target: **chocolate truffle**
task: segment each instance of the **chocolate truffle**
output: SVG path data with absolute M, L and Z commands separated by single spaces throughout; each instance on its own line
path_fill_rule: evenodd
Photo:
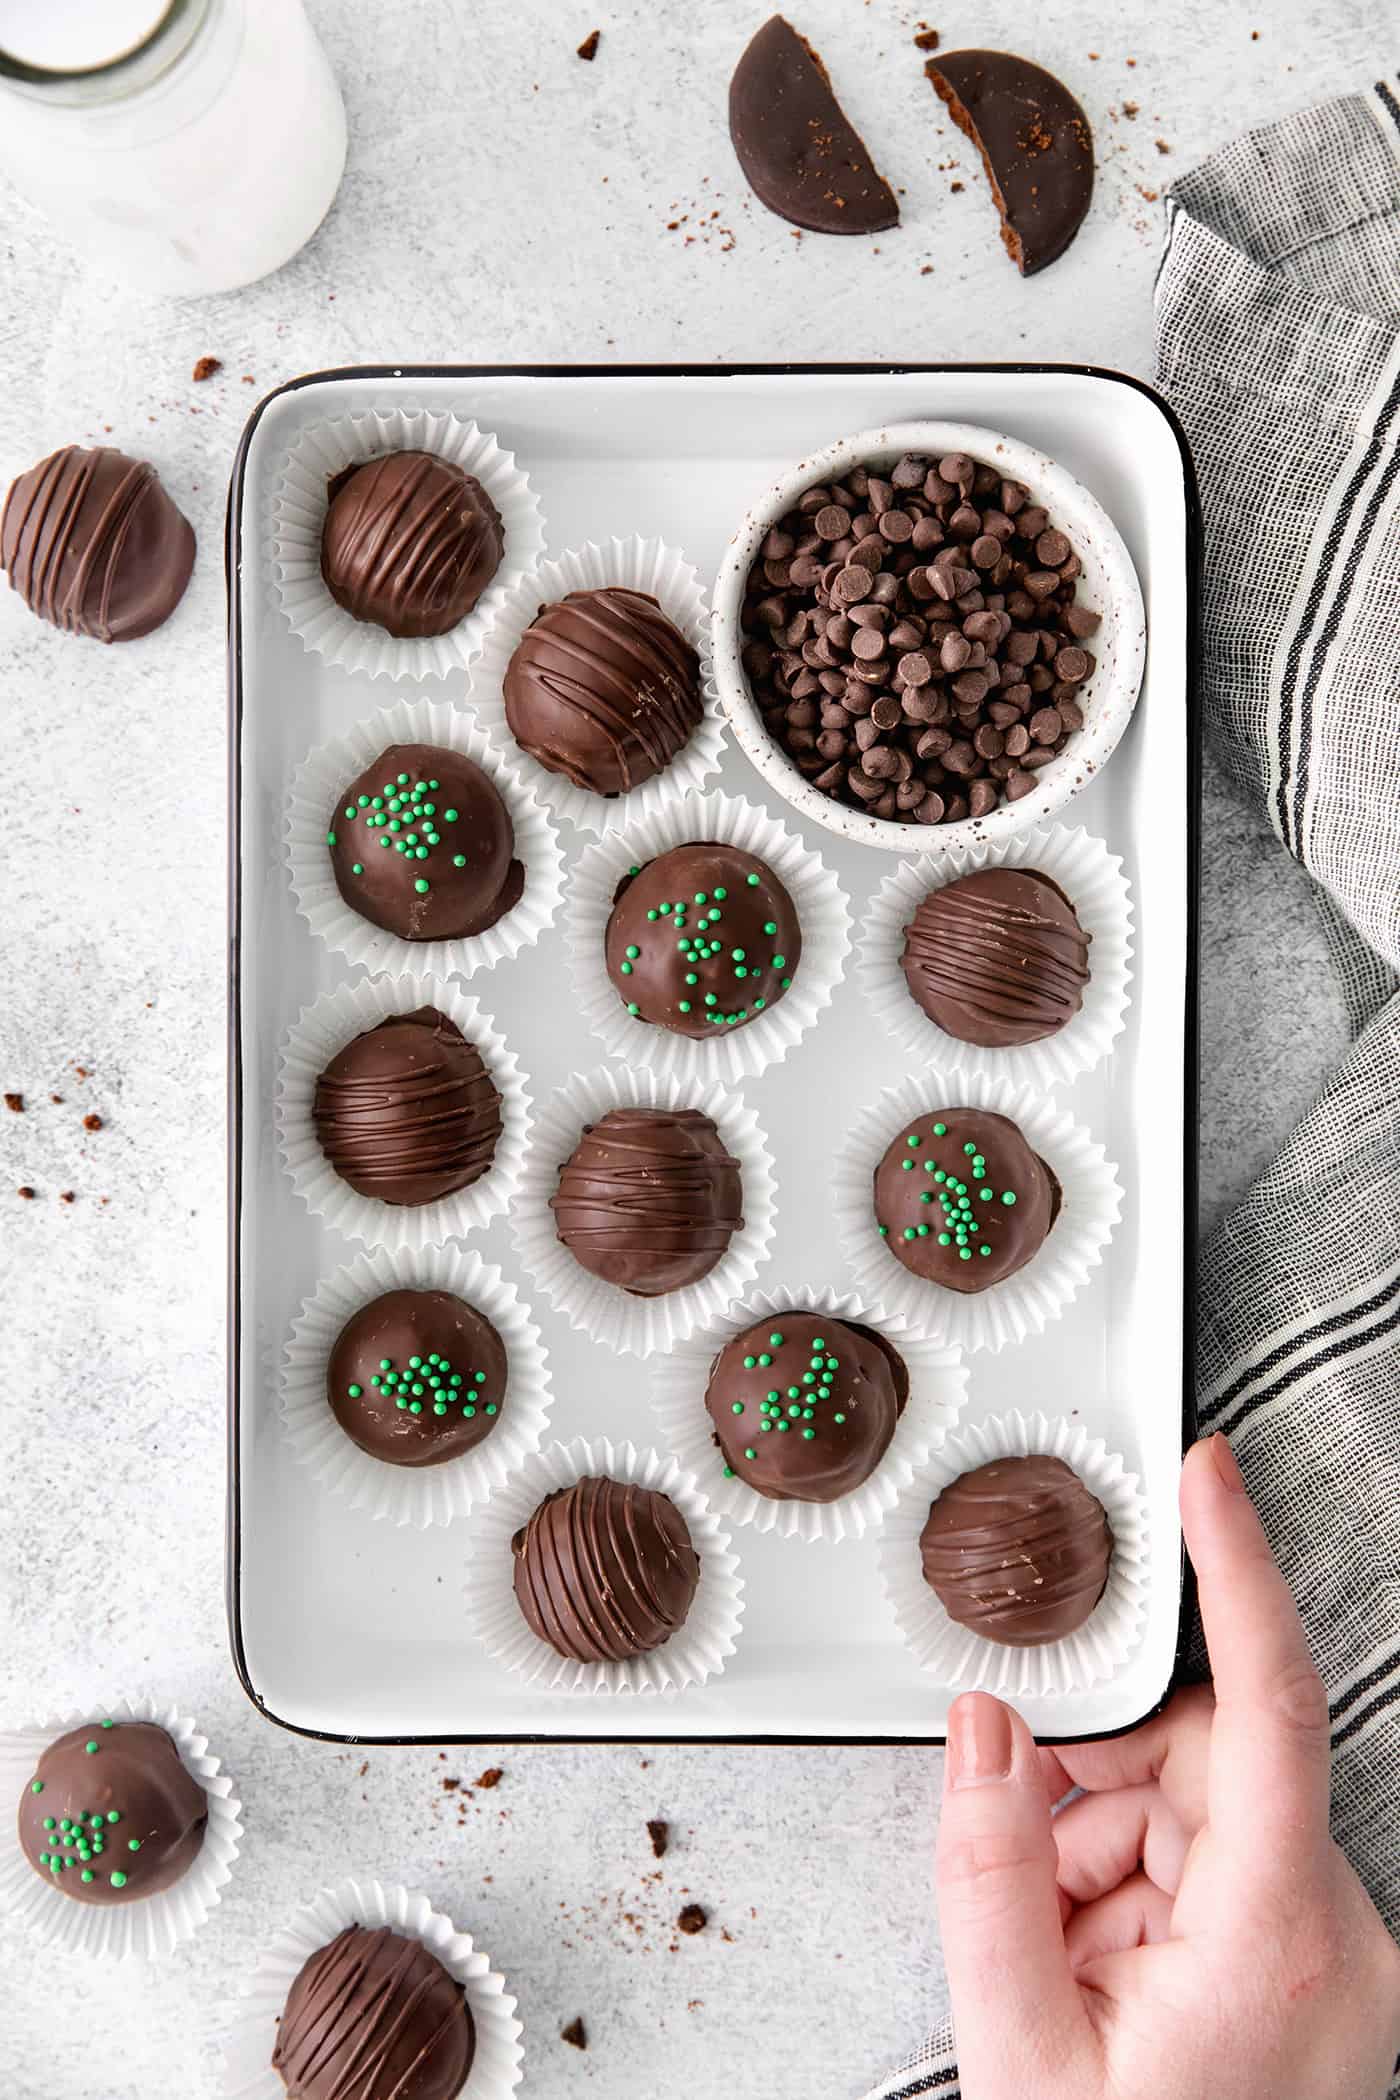
M 1059 257 L 1069 247 L 1088 209 L 1093 190 L 1094 160 L 1092 132 L 1082 107 L 1058 79 L 1034 63 L 1006 52 L 964 49 L 927 60 L 926 75 L 958 127 L 970 138 L 981 154 L 1001 220 L 1001 240 L 1023 275 L 1034 274 Z
M 386 1928 L 371 1929 L 355 1924 L 309 1958 L 294 1981 L 280 2019 L 272 2061 L 291 2100 L 455 2100 L 470 2072 L 475 2052 L 475 2026 L 462 1987 L 422 1943 Z
M 783 884 L 761 860 L 731 845 L 690 841 L 631 871 L 619 885 L 604 939 L 608 975 L 630 1012 L 645 1022 L 697 1039 L 743 1026 L 777 1003 L 792 983 L 801 955 L 801 932 L 795 908 Z
M 58 451 L 21 476 L 10 486 L 0 518 L 0 565 L 31 611 L 63 630 L 108 642 L 138 639 L 160 626 L 177 607 L 190 577 L 196 548 L 193 530 L 162 487 L 155 469 L 114 449 L 69 446 Z
M 781 15 L 775 15 L 755 33 L 736 66 L 729 88 L 729 132 L 741 169 L 762 204 L 797 226 L 824 234 L 862 234 L 897 226 L 899 207 L 888 185 L 875 169 L 870 154 L 839 104 L 819 54 Z
M 1016 1647 L 1040 1645 L 1072 1634 L 1089 1618 L 1105 1588 L 1113 1543 L 1104 1509 L 1075 1473 L 1057 1457 L 1034 1454 L 995 1460 L 964 1475 L 944 1489 L 932 1505 L 920 1538 L 923 1575 L 954 1622 L 989 1640 Z
M 930 892 L 919 904 L 905 932 L 902 966 L 911 997 L 934 1023 L 956 1039 L 990 1049 L 1032 1044 L 1061 1030 L 1080 1009 L 1088 978 L 1088 940 L 1067 897 L 1051 879 L 1031 869 L 990 867 Z
M 330 595 L 355 619 L 379 625 L 396 638 L 425 638 L 448 632 L 473 610 L 499 568 L 503 550 L 502 522 L 485 488 L 461 467 L 434 454 L 410 451 L 388 454 L 343 471 L 328 484 L 328 507 L 322 535 L 321 570 Z
M 991 1111 L 950 1107 L 913 1118 L 893 1138 L 873 1175 L 876 1225 L 892 1253 L 913 1275 L 965 1294 L 978 1292 L 1009 1277 L 1030 1261 L 1048 1235 L 1060 1208 L 1060 1186 L 1047 1164 L 1033 1153 L 1013 1121 Z
M 429 1006 L 392 1016 L 352 1039 L 334 1056 L 317 1081 L 312 1104 L 313 1122 L 325 1156 L 338 1175 L 360 1193 L 390 1204 L 414 1206 L 432 1202 L 470 1186 L 490 1169 L 502 1128 L 500 1096 L 478 1051 L 449 1018 Z
M 513 1540 L 515 1596 L 530 1630 L 568 1660 L 587 1663 L 630 1661 L 663 1645 L 684 1622 L 698 1585 L 700 1566 L 683 1515 L 665 1494 L 607 1478 L 585 1477 L 547 1496 Z
M 499 1418 L 507 1384 L 507 1351 L 491 1322 L 463 1300 L 446 1291 L 398 1289 L 374 1298 L 345 1324 L 332 1350 L 327 1367 L 327 1397 L 340 1426 L 369 1456 L 395 1464 L 418 1467 L 440 1464 L 472 1449 L 488 1435 Z
M 470 759 L 449 749 L 418 745 L 390 746 L 342 793 L 330 815 L 327 835 L 336 885 L 346 904 L 371 923 L 407 941 L 451 940 L 479 934 L 502 918 L 520 899 L 524 883 L 523 865 L 513 857 L 514 831 L 509 811 L 490 777 Z
M 827 1315 L 787 1311 L 755 1324 L 730 1342 L 712 1361 L 705 1399 L 726 1469 L 767 1499 L 829 1503 L 855 1490 L 874 1472 L 886 1452 L 908 1396 L 908 1370 L 898 1353 L 873 1329 Z
M 507 721 L 517 742 L 541 767 L 601 796 L 617 796 L 662 772 L 687 742 L 702 719 L 698 656 L 651 595 L 620 587 L 576 591 L 540 609 L 510 658 L 503 684 Z
M 43 1752 L 18 1804 L 18 1834 L 22 1851 L 33 1868 L 63 1894 L 78 1901 L 98 1905 L 128 1904 L 167 1890 L 187 1872 L 204 1842 L 208 1811 L 206 1794 L 185 1766 L 170 1736 L 156 1724 L 106 1720 L 89 1723 L 54 1740 Z
M 653 1298 L 698 1282 L 723 1258 L 733 1234 L 743 1226 L 740 1167 L 727 1153 L 713 1121 L 698 1111 L 617 1108 L 586 1128 L 578 1145 L 561 1170 L 557 1192 L 549 1199 L 559 1240 L 587 1272 L 638 1297 Z

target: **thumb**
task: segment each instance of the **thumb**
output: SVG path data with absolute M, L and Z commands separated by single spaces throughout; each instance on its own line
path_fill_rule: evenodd
M 988 1694 L 972 1693 L 959 1698 L 950 1709 L 936 1876 L 941 1927 L 964 2094 L 970 2099 L 1042 2091 L 1052 2070 L 1063 2081 L 1075 2057 L 1090 2047 L 1093 2034 L 1065 1951 L 1049 1800 L 1032 1736 L 1018 1714 Z

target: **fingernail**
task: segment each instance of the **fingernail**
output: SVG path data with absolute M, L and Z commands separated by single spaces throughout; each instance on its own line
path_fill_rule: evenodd
M 1225 1487 L 1233 1493 L 1242 1494 L 1247 1493 L 1246 1485 L 1239 1465 L 1228 1438 L 1222 1433 L 1216 1433 L 1209 1440 L 1208 1447 L 1211 1453 L 1219 1479 Z
M 1013 1761 L 1013 1738 L 1010 1711 L 1000 1702 L 986 1694 L 969 1694 L 956 1701 L 950 1712 L 947 1751 L 947 1781 L 954 1788 L 1007 1780 Z

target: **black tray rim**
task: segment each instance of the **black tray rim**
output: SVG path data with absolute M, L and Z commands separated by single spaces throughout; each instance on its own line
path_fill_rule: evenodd
M 231 1656 L 240 1686 L 255 1710 L 277 1729 L 306 1739 L 356 1747 L 438 1748 L 510 1745 L 737 1747 L 891 1747 L 930 1750 L 944 1746 L 945 1735 L 665 1734 L 622 1731 L 604 1736 L 548 1732 L 439 1735 L 349 1735 L 305 1726 L 275 1713 L 254 1686 L 244 1645 L 241 1588 L 240 1332 L 243 1115 L 241 1060 L 241 740 L 243 709 L 241 524 L 248 457 L 255 432 L 271 404 L 305 388 L 334 382 L 387 380 L 458 384 L 501 378 L 610 380 L 836 376 L 880 378 L 919 375 L 1076 376 L 1119 385 L 1146 397 L 1166 423 L 1180 456 L 1186 521 L 1186 615 L 1187 851 L 1182 1164 L 1183 1248 L 1181 1433 L 1183 1454 L 1198 1435 L 1196 1402 L 1199 1079 L 1199 920 L 1201 849 L 1200 589 L 1203 539 L 1199 487 L 1190 446 L 1180 419 L 1157 388 L 1131 374 L 1091 363 L 1030 361 L 923 362 L 822 362 L 548 364 L 376 364 L 319 369 L 288 380 L 259 399 L 243 427 L 231 472 L 225 531 L 225 577 L 228 612 L 228 942 L 227 1066 L 228 1078 L 227 1458 L 225 1524 L 225 1601 Z M 1120 1737 L 1156 1717 L 1187 1678 L 1196 1612 L 1196 1581 L 1183 1545 L 1180 1558 L 1177 1635 L 1171 1672 L 1159 1698 L 1136 1719 L 1111 1730 L 1037 1737 L 1047 1745 Z

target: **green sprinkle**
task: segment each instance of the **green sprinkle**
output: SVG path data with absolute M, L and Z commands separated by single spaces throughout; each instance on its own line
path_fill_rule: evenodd
M 1017 1200 L 1015 1193 L 1010 1190 L 1003 1192 L 1001 1199 L 1003 1205 L 1010 1206 L 1014 1206 Z
M 352 1383 L 347 1387 L 348 1396 L 353 1399 L 361 1397 L 362 1389 L 359 1384 Z
M 110 1877 L 110 1882 L 113 1887 L 117 1888 L 121 1888 L 125 1886 L 127 1882 L 127 1876 L 119 1870 L 113 1872 Z
M 85 1754 L 94 1754 L 98 1753 L 99 1745 L 96 1740 L 90 1740 L 84 1746 Z
M 770 936 L 775 936 L 778 930 L 777 923 L 772 921 L 768 921 L 764 923 L 763 930 L 764 934 Z
M 933 1126 L 933 1134 L 938 1137 L 943 1136 L 947 1134 L 947 1127 L 945 1123 L 940 1122 L 936 1122 Z
M 772 959 L 772 966 L 776 969 L 782 971 L 786 966 L 785 957 L 779 954 L 775 954 Z
M 731 1412 L 736 1415 L 742 1415 L 745 1411 L 745 1407 L 743 1401 L 736 1401 L 731 1408 Z
M 31 1792 L 36 1795 L 40 1793 L 44 1790 L 44 1781 L 36 1779 L 31 1785 Z
M 757 1454 L 756 1449 L 752 1447 L 745 1448 L 745 1454 L 746 1459 L 752 1460 L 756 1459 Z
M 730 1479 L 735 1478 L 734 1469 L 727 1465 L 723 1469 L 723 1477 Z
M 783 1346 L 784 1338 L 781 1332 L 775 1332 L 770 1333 L 769 1339 L 770 1346 L 775 1348 Z
M 971 1249 L 964 1245 L 959 1248 L 959 1260 L 967 1260 L 971 1259 Z
M 759 886 L 760 879 L 757 873 L 750 873 L 746 878 L 747 886 Z
M 329 830 L 326 835 L 326 841 L 329 846 L 334 847 L 337 843 L 337 836 L 334 830 Z
M 429 892 L 430 888 L 430 883 L 425 879 L 420 877 L 415 882 L 415 891 L 419 894 L 425 894 Z

